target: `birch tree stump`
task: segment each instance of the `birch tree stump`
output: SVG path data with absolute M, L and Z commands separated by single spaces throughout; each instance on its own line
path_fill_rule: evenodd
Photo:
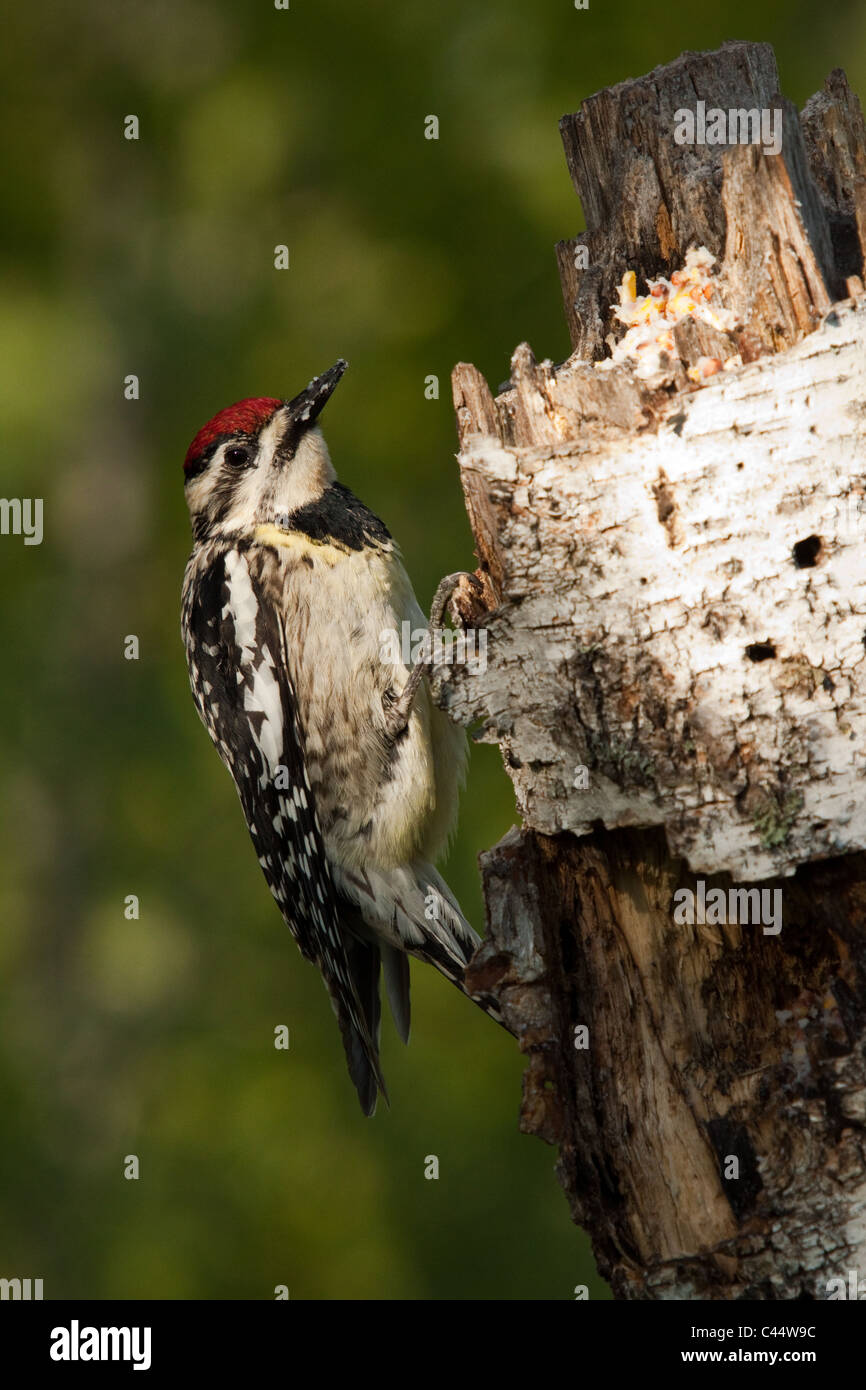
M 862 1261 L 866 1230 L 866 448 L 866 298 L 866 143 L 861 108 L 838 70 L 800 113 L 782 97 L 770 47 L 732 42 L 714 54 L 688 54 L 643 78 L 597 94 L 560 124 L 569 169 L 584 210 L 587 231 L 557 248 L 573 356 L 557 367 L 518 347 L 507 387 L 494 399 L 476 368 L 461 363 L 453 374 L 462 482 L 477 545 L 483 601 L 466 590 L 457 603 L 464 622 L 487 628 L 487 668 L 440 666 L 436 680 L 439 701 L 481 739 L 499 743 L 524 823 L 481 859 L 489 932 L 471 967 L 472 988 L 496 995 L 527 1059 L 521 1126 L 559 1147 L 558 1176 L 618 1298 L 827 1299 Z M 624 272 L 669 277 L 696 246 L 718 258 L 718 292 L 733 321 L 723 333 L 691 321 L 676 327 L 675 348 L 648 377 L 627 364 L 599 367 L 623 332 L 610 310 Z M 778 109 L 784 134 L 778 155 L 757 144 L 678 144 L 673 136 L 678 110 Z M 696 382 L 688 374 L 699 358 L 739 355 L 743 364 Z M 772 922 L 734 889 L 765 891 L 781 912 Z M 728 909 L 700 910 L 721 887 Z M 692 921 L 676 908 L 693 893 Z

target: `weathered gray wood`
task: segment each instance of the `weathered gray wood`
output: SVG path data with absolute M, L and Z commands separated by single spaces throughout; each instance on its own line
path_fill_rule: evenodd
M 743 326 L 739 345 L 744 361 L 784 349 L 815 329 L 833 301 L 844 292 L 842 276 L 836 271 L 828 222 L 809 168 L 795 106 L 777 96 L 772 105 L 783 112 L 783 153 L 768 157 L 759 146 L 743 145 L 726 151 L 723 161 L 722 203 L 726 214 L 727 231 L 722 273 L 728 302 Z
M 718 258 L 724 251 L 726 229 L 725 214 L 718 196 L 722 179 L 722 147 L 677 145 L 673 138 L 676 111 L 704 100 L 710 108 L 770 107 L 779 84 L 775 58 L 769 44 L 728 43 L 716 53 L 683 53 L 676 61 L 641 78 L 604 90 L 584 101 L 579 112 L 562 117 L 560 130 L 574 187 L 582 203 L 586 229 L 575 241 L 588 249 L 589 268 L 582 276 L 577 269 L 565 289 L 566 309 L 578 355 L 588 359 L 602 357 L 607 310 L 624 269 L 631 268 L 653 276 L 665 271 L 691 245 L 704 245 Z
M 848 85 L 844 72 L 837 68 L 829 76 L 823 89 L 808 101 L 800 117 L 811 170 L 824 208 L 831 234 L 835 259 L 841 276 L 862 276 L 864 271 L 863 249 L 866 244 L 866 129 L 859 101 Z
M 731 42 L 713 55 L 684 54 L 672 65 L 588 98 L 578 113 L 563 117 L 560 126 L 571 176 L 584 208 L 586 232 L 556 247 L 566 313 L 576 354 L 584 359 L 602 358 L 611 324 L 609 308 L 624 265 L 652 277 L 676 267 L 690 245 L 704 245 L 723 262 L 730 306 L 742 321 L 744 358 L 782 349 L 813 328 L 834 298 L 843 294 L 845 277 L 862 272 L 866 201 L 862 112 L 839 70 L 804 110 L 802 132 L 796 109 L 778 94 L 778 75 L 770 46 Z M 677 145 L 673 138 L 676 111 L 702 100 L 708 108 L 782 110 L 782 153 L 769 156 L 761 146 Z M 589 263 L 583 272 L 574 262 L 577 247 L 585 248 Z

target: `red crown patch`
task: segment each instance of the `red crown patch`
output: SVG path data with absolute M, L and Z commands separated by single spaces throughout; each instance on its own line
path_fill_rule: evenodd
M 188 449 L 184 463 L 184 472 L 189 474 L 209 447 L 221 438 L 242 432 L 255 436 L 284 402 L 276 398 L 249 398 L 225 408 L 219 412 L 198 431 Z

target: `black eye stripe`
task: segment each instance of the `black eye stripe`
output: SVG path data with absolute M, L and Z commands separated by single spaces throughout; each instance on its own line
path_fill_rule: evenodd
M 248 444 L 240 443 L 227 445 L 221 456 L 223 461 L 228 462 L 229 466 L 238 469 L 254 463 L 256 455 L 256 445 L 252 441 Z M 225 436 L 214 441 L 195 464 L 185 470 L 185 484 L 199 476 L 207 470 L 226 444 Z M 242 451 L 244 455 L 243 460 L 239 459 L 234 463 L 229 456 L 236 450 Z

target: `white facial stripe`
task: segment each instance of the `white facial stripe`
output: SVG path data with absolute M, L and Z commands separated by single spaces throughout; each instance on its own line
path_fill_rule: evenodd
M 190 513 L 194 518 L 204 507 L 211 489 L 211 485 L 205 474 L 198 474 L 185 484 L 185 494 Z
M 275 514 L 290 512 L 316 500 L 336 476 L 324 438 L 318 428 L 312 428 L 302 436 L 291 463 L 278 474 L 274 496 Z
M 264 467 L 269 470 L 273 465 L 275 453 L 283 434 L 286 422 L 285 408 L 276 411 L 272 419 L 259 436 L 259 450 L 258 467 Z
M 226 531 L 236 531 L 245 532 L 255 526 L 262 492 L 264 476 L 261 463 L 257 463 L 255 467 L 247 470 L 238 477 L 232 499 L 231 507 L 222 520 L 221 527 Z

